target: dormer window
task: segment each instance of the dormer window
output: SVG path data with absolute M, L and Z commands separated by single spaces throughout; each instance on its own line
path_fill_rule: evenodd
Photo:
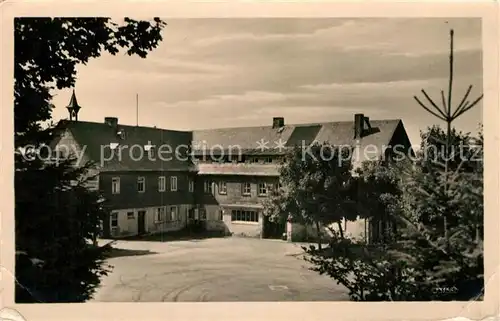
M 121 140 L 125 139 L 125 133 L 124 129 L 120 129 L 119 131 L 118 129 L 117 136 L 121 139 L 123 139 Z
M 148 157 L 151 158 L 153 156 L 154 156 L 155 147 L 156 147 L 154 144 L 153 146 L 149 140 L 147 145 L 144 145 L 144 150 L 148 153 Z
M 144 145 L 144 147 L 145 151 L 149 151 L 148 152 L 154 149 L 155 146 L 150 144 L 152 143 L 150 142 L 149 140 L 147 145 Z

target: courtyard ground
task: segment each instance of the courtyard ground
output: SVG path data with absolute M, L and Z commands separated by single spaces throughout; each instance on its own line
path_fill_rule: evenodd
M 161 242 L 143 241 L 118 241 L 114 246 L 117 250 L 114 257 L 107 261 L 114 266 L 113 272 L 103 278 L 103 284 L 94 297 L 93 301 L 110 302 L 147 302 L 246 301 L 348 301 L 347 290 L 330 278 L 308 270 L 308 264 L 298 254 L 302 252 L 300 245 L 277 240 L 266 240 L 231 237 L 206 239 Z

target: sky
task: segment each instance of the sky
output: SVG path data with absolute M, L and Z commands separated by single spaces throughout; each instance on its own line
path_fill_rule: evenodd
M 455 29 L 455 70 L 453 106 L 458 105 L 470 83 L 474 86 L 468 99 L 474 99 L 482 93 L 482 65 L 481 20 L 471 18 L 408 18 L 349 19 L 341 18 L 257 18 L 227 19 L 216 18 L 212 19 L 165 19 L 167 25 L 163 32 L 163 42 L 145 59 L 119 54 L 115 56 L 106 54 L 78 67 L 75 91 L 81 108 L 79 120 L 102 122 L 105 117 L 117 117 L 120 124 L 151 126 L 181 130 L 227 127 L 270 125 L 273 117 L 284 117 L 287 124 L 353 120 L 355 113 L 363 113 L 371 119 L 402 119 L 413 145 L 419 143 L 419 131 L 433 124 L 444 125 L 442 121 L 429 114 L 417 104 L 412 96 L 417 95 L 425 101 L 421 92 L 423 88 L 441 106 L 441 90 L 448 90 L 449 28 Z M 482 104 L 455 121 L 455 127 L 463 131 L 475 133 L 482 118 Z M 68 118 L 67 105 L 71 95 L 71 89 L 55 91 L 53 119 Z M 136 116 L 136 93 L 138 97 L 138 120 Z

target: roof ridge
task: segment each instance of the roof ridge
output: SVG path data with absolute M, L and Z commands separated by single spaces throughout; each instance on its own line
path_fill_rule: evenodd
M 130 125 L 124 124 L 118 124 L 118 127 L 121 128 L 127 129 L 128 128 L 132 128 L 154 130 L 173 132 L 180 133 L 190 133 L 193 131 L 189 130 L 176 130 L 159 127 L 141 126 Z M 64 119 L 60 121 L 64 121 L 68 124 L 74 125 L 75 124 L 86 124 L 97 125 L 108 126 L 107 124 L 99 122 L 85 121 L 72 121 L 65 119 Z
M 151 129 L 171 132 L 180 133 L 190 133 L 202 131 L 219 130 L 226 130 L 247 129 L 268 128 L 272 128 L 272 125 L 259 125 L 251 126 L 229 127 L 224 127 L 206 128 L 185 130 L 181 130 L 171 129 L 160 127 L 141 126 L 129 125 L 124 125 L 118 124 L 118 127 L 125 128 Z M 312 122 L 305 123 L 301 123 L 285 124 L 284 128 L 288 127 L 309 126 L 319 126 L 331 124 L 346 123 L 352 123 L 355 121 L 347 120 L 342 121 Z M 81 123 L 106 126 L 106 123 L 87 121 L 74 121 L 63 119 L 59 122 L 64 121 L 68 124 L 74 124 Z M 398 118 L 392 119 L 370 119 L 370 122 L 379 122 L 383 121 L 387 122 L 394 121 L 402 121 L 402 119 Z
M 217 130 L 242 129 L 271 128 L 273 125 L 255 125 L 257 126 L 229 127 L 220 127 L 210 128 L 194 129 L 190 132 L 200 131 Z M 283 127 L 311 126 L 316 125 L 322 125 L 340 123 L 354 123 L 354 120 L 345 120 L 343 121 L 335 121 L 302 123 L 297 123 L 287 124 Z M 395 118 L 393 119 L 370 119 L 370 122 L 379 122 L 384 121 L 388 122 L 393 121 L 401 121 L 402 119 Z

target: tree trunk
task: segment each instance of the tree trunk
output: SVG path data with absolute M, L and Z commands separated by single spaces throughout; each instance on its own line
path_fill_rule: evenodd
M 322 241 L 320 233 L 320 226 L 319 222 L 315 222 L 317 231 L 317 235 L 318 249 L 321 250 L 322 250 Z M 307 227 L 306 228 L 307 230 Z
M 445 187 L 444 185 L 445 191 L 445 197 L 448 198 L 448 192 L 449 186 L 448 182 L 449 178 L 449 160 L 450 156 L 451 134 L 451 123 L 449 120 L 447 123 L 447 137 L 446 141 L 445 158 Z M 447 243 L 448 243 L 448 224 L 447 220 L 448 216 L 448 209 L 445 209 L 445 211 L 443 219 L 444 237 Z
M 344 235 L 341 222 L 337 222 L 337 224 L 339 228 L 339 232 L 342 239 L 344 239 Z

